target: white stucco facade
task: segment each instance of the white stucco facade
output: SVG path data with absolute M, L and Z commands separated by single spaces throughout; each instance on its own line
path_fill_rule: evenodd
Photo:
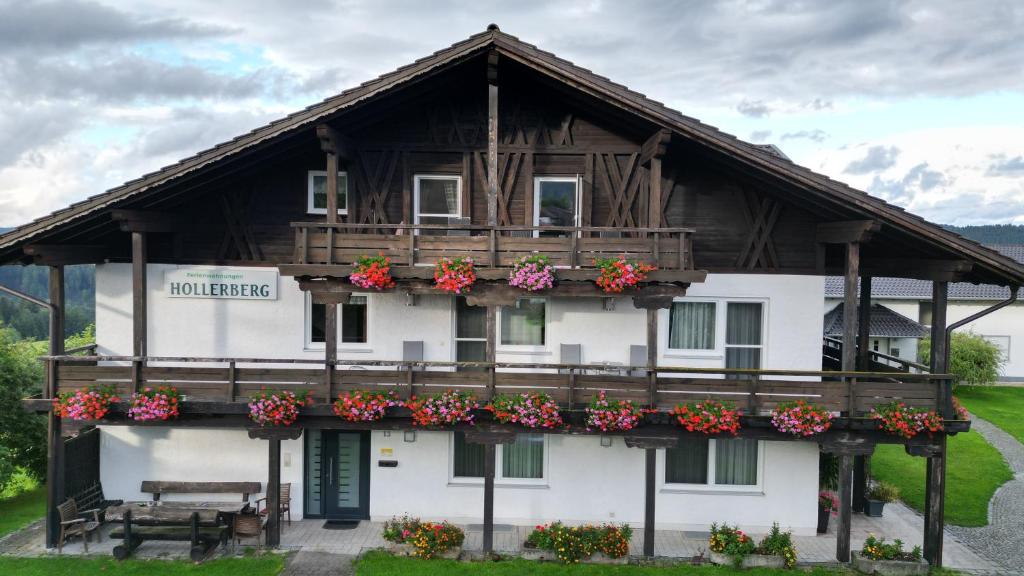
M 175 266 L 148 266 L 148 355 L 155 356 L 294 358 L 323 359 L 323 350 L 306 343 L 306 298 L 292 278 L 280 278 L 277 300 L 227 300 L 168 297 L 163 288 L 163 272 Z M 548 435 L 544 482 L 513 486 L 497 483 L 495 517 L 497 522 L 529 524 L 549 520 L 643 522 L 644 452 L 625 447 L 619 439 L 604 448 L 596 436 Z M 266 481 L 266 443 L 250 440 L 244 430 L 105 427 L 102 432 L 101 475 L 108 498 L 142 499 L 138 485 L 145 479 L 211 481 Z M 657 509 L 659 526 L 703 530 L 712 522 L 730 521 L 749 529 L 765 529 L 775 520 L 799 533 L 813 533 L 816 521 L 818 445 L 804 442 L 761 442 L 758 486 L 738 491 L 682 489 L 659 485 Z M 376 520 L 403 513 L 478 523 L 483 487 L 451 479 L 451 433 L 419 431 L 414 442 L 405 442 L 402 434 L 377 431 L 370 436 L 370 516 Z M 762 368 L 820 370 L 822 317 L 810 303 L 823 301 L 824 281 L 821 277 L 765 275 L 710 275 L 705 283 L 691 286 L 687 298 L 719 302 L 759 302 L 763 304 Z M 600 299 L 550 299 L 546 308 L 545 345 L 529 349 L 498 346 L 499 362 L 559 362 L 559 344 L 580 344 L 583 363 L 629 363 L 629 345 L 645 345 L 646 311 L 634 308 L 629 298 L 621 298 L 613 310 L 605 310 Z M 420 296 L 415 306 L 408 306 L 404 294 L 369 294 L 367 343 L 339 345 L 340 359 L 402 359 L 403 341 L 423 341 L 424 360 L 453 360 L 454 300 L 446 296 Z M 104 264 L 96 267 L 96 314 L 98 353 L 106 356 L 131 354 L 131 276 L 128 264 Z M 292 482 L 292 517 L 303 516 L 304 451 L 302 439 L 283 444 L 282 482 Z M 723 326 L 713 349 L 694 354 L 659 347 L 659 363 L 668 366 L 720 367 L 725 365 Z M 668 310 L 659 317 L 659 343 L 668 342 Z M 398 463 L 393 469 L 376 466 L 385 448 Z

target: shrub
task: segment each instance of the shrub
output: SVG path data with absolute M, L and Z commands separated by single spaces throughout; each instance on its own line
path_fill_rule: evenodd
M 869 492 L 869 497 L 870 499 L 889 503 L 897 501 L 900 496 L 900 489 L 894 484 L 882 481 L 874 483 Z
M 600 552 L 611 558 L 622 558 L 629 554 L 629 541 L 632 535 L 632 528 L 625 524 L 621 525 L 605 524 L 567 527 L 559 521 L 549 524 L 536 526 L 527 538 L 526 543 L 529 547 L 552 551 L 561 562 L 568 564 L 578 563 L 596 552 Z
M 921 558 L 921 548 L 917 545 L 909 552 L 903 551 L 903 543 L 900 539 L 896 539 L 890 544 L 885 543 L 885 538 L 877 539 L 872 533 L 868 537 L 865 541 L 861 553 L 863 556 L 872 560 L 882 560 L 919 561 Z
M 981 336 L 968 332 L 954 332 L 951 337 L 950 346 L 950 357 L 948 372 L 957 376 L 961 383 L 973 385 L 980 385 L 991 384 L 997 381 L 1004 361 L 1001 351 L 996 345 Z M 929 364 L 931 355 L 931 338 L 921 339 L 919 346 L 919 358 L 922 363 Z
M 786 567 L 793 568 L 796 563 L 796 550 L 792 540 L 792 533 L 788 531 L 784 532 L 780 530 L 777 522 L 772 525 L 770 532 L 762 539 L 757 548 L 756 553 L 766 555 L 779 556 L 783 557 Z

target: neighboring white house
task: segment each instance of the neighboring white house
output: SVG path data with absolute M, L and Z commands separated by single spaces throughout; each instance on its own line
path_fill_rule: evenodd
M 872 351 L 913 362 L 917 361 L 918 344 L 921 339 L 927 337 L 929 332 L 927 327 L 880 304 L 872 304 L 869 328 L 869 346 Z M 841 340 L 843 333 L 843 303 L 841 301 L 825 313 L 823 331 L 824 337 Z
M 1008 381 L 1024 381 L 1024 297 L 1024 289 L 1017 295 L 1022 300 L 977 320 L 959 329 L 980 335 L 995 344 L 1002 350 L 1005 363 L 1002 370 L 1003 378 Z M 931 282 L 911 279 L 878 277 L 872 279 L 872 301 L 908 318 L 915 319 L 923 325 L 931 326 L 931 303 L 932 293 Z M 1009 297 L 1009 290 L 1005 287 L 958 282 L 949 284 L 948 297 L 947 321 L 951 323 L 961 320 Z M 833 276 L 826 279 L 825 290 L 825 312 L 830 311 L 843 301 L 843 278 Z M 988 247 L 1024 263 L 1024 245 L 992 245 Z M 896 344 L 900 352 L 894 355 L 910 360 L 916 360 L 916 347 L 907 342 Z

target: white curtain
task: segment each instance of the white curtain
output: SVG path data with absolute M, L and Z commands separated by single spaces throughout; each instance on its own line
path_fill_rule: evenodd
M 715 303 L 707 302 L 674 302 L 670 311 L 669 349 L 708 350 L 715 348 Z
M 763 307 L 761 303 L 741 303 L 729 302 L 727 308 L 726 345 L 726 368 L 733 368 L 756 369 L 761 367 L 762 323 Z
M 670 483 L 693 484 L 708 484 L 708 468 L 709 440 L 705 438 L 681 438 L 676 448 L 666 449 L 666 473 L 665 482 Z
M 544 344 L 545 318 L 545 299 L 533 298 L 522 298 L 513 306 L 505 306 L 501 308 L 501 345 L 535 345 L 539 346 Z
M 544 446 L 544 434 L 517 434 L 515 441 L 502 445 L 502 474 L 504 478 L 515 478 L 538 479 L 543 478 Z
M 758 441 L 749 439 L 716 439 L 715 483 L 721 485 L 757 485 L 757 463 Z
M 447 179 L 442 181 L 446 204 L 448 209 L 448 213 L 453 215 L 458 216 L 458 181 L 455 179 Z

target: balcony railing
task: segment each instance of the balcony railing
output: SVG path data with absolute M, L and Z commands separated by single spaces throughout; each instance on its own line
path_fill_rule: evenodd
M 613 258 L 621 255 L 658 266 L 662 270 L 693 270 L 692 230 L 685 228 L 628 228 L 537 226 L 495 226 L 464 224 L 330 224 L 323 222 L 297 222 L 291 224 L 295 231 L 295 247 L 294 262 L 301 265 L 349 265 L 360 256 L 381 254 L 390 257 L 394 266 L 433 265 L 439 257 L 471 256 L 478 267 L 511 267 L 515 261 L 525 255 L 540 253 L 547 255 L 554 266 L 572 269 L 593 267 L 594 259 Z
M 615 399 L 629 400 L 667 411 L 678 403 L 712 398 L 732 402 L 751 416 L 764 415 L 780 403 L 802 399 L 851 416 L 864 416 L 875 406 L 898 400 L 910 406 L 939 411 L 952 420 L 951 375 L 668 367 L 655 368 L 599 365 L 462 362 L 414 362 L 379 360 L 340 360 L 330 367 L 323 360 L 295 359 L 126 357 L 102 356 L 45 356 L 57 380 L 55 389 L 60 393 L 88 386 L 113 386 L 123 397 L 145 386 L 171 385 L 192 402 L 213 402 L 229 413 L 243 413 L 249 394 L 264 389 L 310 391 L 320 405 L 317 410 L 328 416 L 328 403 L 344 390 L 377 389 L 394 391 L 399 397 L 421 396 L 452 389 L 470 392 L 483 403 L 498 393 L 546 392 L 565 409 L 583 409 L 600 390 Z

